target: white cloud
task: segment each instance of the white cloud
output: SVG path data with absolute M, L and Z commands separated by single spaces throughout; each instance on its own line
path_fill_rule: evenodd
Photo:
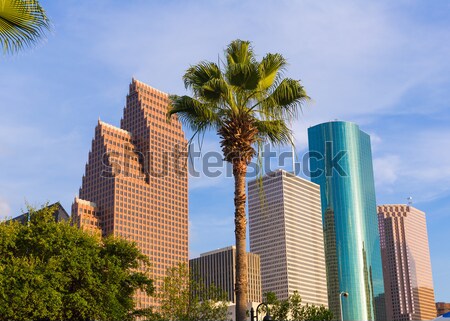
M 371 144 L 372 149 L 372 153 L 373 152 L 379 151 L 378 150 L 383 148 L 383 142 L 380 136 L 375 133 L 371 133 L 369 132 Z
M 394 184 L 398 180 L 399 169 L 401 165 L 401 161 L 399 156 L 395 155 L 391 155 L 378 158 L 374 158 L 373 163 L 375 179 L 377 186 L 390 185 Z
M 250 38 L 254 43 L 256 52 L 261 55 L 268 51 L 282 52 L 290 62 L 288 76 L 302 80 L 315 104 L 305 108 L 304 115 L 307 125 L 336 118 L 340 119 L 392 109 L 408 90 L 421 83 L 435 78 L 444 69 L 449 69 L 448 54 L 450 46 L 442 41 L 449 33 L 422 26 L 401 16 L 401 12 L 390 13 L 390 4 L 382 2 L 372 3 L 351 1 L 307 1 L 297 2 L 287 1 L 271 2 L 249 1 L 242 3 L 235 1 L 220 2 L 176 4 L 128 6 L 119 11 L 106 6 L 93 11 L 91 6 L 76 11 L 70 18 L 77 23 L 76 31 L 80 34 L 91 34 L 95 29 L 96 35 L 88 47 L 92 48 L 90 54 L 102 63 L 126 73 L 134 75 L 165 91 L 183 92 L 181 75 L 188 66 L 204 59 L 216 61 L 229 40 L 237 38 Z M 111 21 L 127 21 L 127 24 L 111 24 Z M 228 26 L 219 30 L 206 26 Z M 220 15 L 210 14 L 221 11 Z
M 377 190 L 381 194 L 402 194 L 405 196 L 413 196 L 416 201 L 429 201 L 441 197 L 450 193 L 450 163 L 446 160 L 450 159 L 450 151 L 448 139 L 450 136 L 450 130 L 441 128 L 425 129 L 416 128 L 412 131 L 405 131 L 394 136 L 385 137 L 386 134 L 380 133 L 383 138 L 383 150 L 378 152 L 374 160 L 374 168 Z

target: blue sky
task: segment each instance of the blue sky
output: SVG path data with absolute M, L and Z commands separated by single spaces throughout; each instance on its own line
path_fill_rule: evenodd
M 261 56 L 268 52 L 281 52 L 290 63 L 286 76 L 301 80 L 313 101 L 304 108 L 302 116 L 294 125 L 297 153 L 303 154 L 307 147 L 307 127 L 334 119 L 353 121 L 371 135 L 378 203 L 405 203 L 408 196 L 413 196 L 415 207 L 426 211 L 436 299 L 450 302 L 450 257 L 448 253 L 450 222 L 450 26 L 450 4 L 447 0 L 347 1 L 233 1 L 47 1 L 41 0 L 53 23 L 53 30 L 45 42 L 16 56 L 0 57 L 0 217 L 20 215 L 26 201 L 34 205 L 60 200 L 67 210 L 79 189 L 97 118 L 119 126 L 129 82 L 133 76 L 162 91 L 181 94 L 186 93 L 180 78 L 187 67 L 202 60 L 215 60 L 230 41 L 237 38 L 252 40 L 256 53 Z M 233 244 L 232 179 L 224 177 L 213 179 L 202 176 L 190 179 L 190 256 L 194 257 L 203 252 Z M 207 135 L 202 150 L 219 150 L 215 135 Z

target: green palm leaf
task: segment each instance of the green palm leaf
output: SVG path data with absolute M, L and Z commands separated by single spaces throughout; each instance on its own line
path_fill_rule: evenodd
M 260 102 L 260 106 L 261 112 L 265 115 L 270 115 L 276 118 L 291 120 L 297 119 L 299 110 L 301 110 L 301 107 L 309 98 L 300 82 L 289 78 L 284 78 L 268 97 Z
M 170 95 L 171 105 L 167 114 L 168 119 L 170 119 L 172 115 L 176 114 L 181 123 L 198 133 L 203 132 L 211 128 L 217 128 L 220 121 L 219 115 L 214 105 L 205 104 L 189 96 L 184 96 Z
M 259 65 L 259 71 L 261 75 L 261 79 L 259 84 L 260 90 L 265 90 L 274 85 L 274 84 L 282 75 L 287 64 L 285 58 L 280 54 L 269 54 L 264 57 Z
M 226 56 L 228 65 L 230 66 L 234 64 L 252 64 L 256 62 L 255 59 L 253 49 L 249 41 L 236 40 L 231 42 L 228 46 L 226 50 Z
M 256 121 L 255 125 L 258 130 L 258 137 L 262 143 L 270 143 L 274 145 L 282 145 L 293 144 L 292 139 L 293 135 L 291 129 L 287 125 L 285 121 L 279 120 L 264 120 L 260 121 Z
M 203 92 L 202 88 L 206 83 L 212 79 L 220 79 L 222 76 L 220 69 L 215 63 L 209 62 L 200 62 L 198 65 L 192 66 L 188 69 L 183 77 L 184 82 L 186 89 L 191 89 L 197 97 L 201 97 Z
M 26 47 L 29 47 L 37 43 L 42 37 L 45 31 L 50 29 L 50 23 L 43 8 L 42 8 L 37 0 L 0 0 L 0 40 L 4 54 L 9 53 L 14 53 Z

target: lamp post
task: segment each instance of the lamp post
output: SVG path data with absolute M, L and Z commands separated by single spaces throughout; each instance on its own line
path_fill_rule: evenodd
M 252 306 L 250 310 L 250 321 L 258 321 L 258 310 L 261 305 L 265 305 L 267 310 L 267 312 L 263 319 L 263 321 L 271 321 L 273 320 L 271 316 L 270 317 L 270 313 L 268 305 L 265 303 L 261 303 L 257 306 L 256 311 L 256 317 L 255 315 L 255 311 Z
M 345 321 L 343 319 L 343 311 L 342 300 L 342 296 L 344 297 L 348 297 L 349 295 L 349 293 L 344 291 L 339 294 L 340 305 L 340 309 L 341 321 Z

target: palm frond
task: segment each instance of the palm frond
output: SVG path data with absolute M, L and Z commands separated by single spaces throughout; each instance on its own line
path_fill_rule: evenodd
M 171 95 L 169 98 L 171 102 L 167 115 L 168 120 L 170 120 L 172 116 L 176 114 L 181 123 L 188 127 L 196 133 L 201 133 L 211 128 L 216 129 L 220 121 L 219 113 L 214 105 L 208 105 L 188 96 L 183 96 Z
M 256 63 L 254 54 L 253 49 L 250 42 L 237 39 L 231 42 L 225 51 L 227 60 L 228 66 L 235 64 L 251 64 Z
M 221 99 L 227 101 L 228 103 L 231 99 L 227 82 L 221 78 L 212 78 L 205 83 L 201 88 L 202 98 L 207 101 L 217 102 Z
M 29 47 L 37 43 L 44 35 L 45 30 L 50 30 L 50 23 L 43 8 L 42 8 L 37 0 L 0 0 L 0 40 L 4 53 L 14 53 L 26 47 Z
M 237 87 L 238 90 L 252 90 L 256 89 L 260 78 L 258 64 L 255 58 L 252 47 L 249 41 L 235 40 L 229 44 L 225 52 L 226 54 L 227 63 L 225 67 L 225 76 L 228 82 L 233 86 Z
M 220 69 L 218 65 L 211 62 L 204 61 L 188 68 L 183 77 L 184 84 L 187 89 L 192 89 L 194 93 L 197 97 L 201 97 L 203 92 L 202 91 L 203 86 L 209 81 L 213 79 L 218 79 L 222 78 L 222 74 Z
M 269 53 L 262 59 L 259 65 L 259 70 L 261 77 L 259 85 L 259 90 L 265 90 L 271 87 L 282 75 L 287 64 L 287 62 L 284 57 L 280 54 L 276 53 L 277 54 L 271 54 Z
M 258 141 L 265 143 L 270 143 L 274 145 L 280 145 L 293 144 L 292 139 L 292 133 L 291 129 L 287 126 L 286 122 L 282 120 L 255 120 L 255 126 L 258 130 Z
M 300 82 L 289 78 L 285 78 L 280 83 L 267 98 L 261 101 L 259 106 L 265 115 L 273 115 L 273 118 L 281 118 L 287 120 L 297 119 L 299 111 L 304 103 L 310 99 Z
M 233 64 L 227 66 L 226 78 L 230 84 L 242 90 L 252 90 L 256 89 L 260 80 L 260 76 L 258 66 L 256 63 L 239 63 Z

